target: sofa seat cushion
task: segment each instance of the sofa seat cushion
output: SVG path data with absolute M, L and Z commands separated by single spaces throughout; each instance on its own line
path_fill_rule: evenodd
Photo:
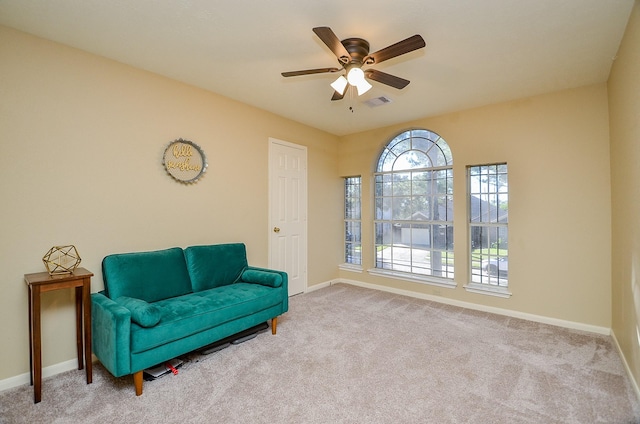
M 282 288 L 273 288 L 256 284 L 238 283 L 231 285 L 210 289 L 152 303 L 160 310 L 161 320 L 155 327 L 145 328 L 133 323 L 131 327 L 131 349 L 132 353 L 141 352 L 192 335 L 217 326 L 226 322 L 247 316 L 282 303 Z

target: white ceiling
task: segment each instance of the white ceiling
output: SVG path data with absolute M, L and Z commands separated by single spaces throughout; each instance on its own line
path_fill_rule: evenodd
M 203 88 L 337 135 L 342 135 L 472 107 L 606 81 L 624 31 L 634 0 L 268 0 L 0 0 L 0 24 L 43 37 Z M 323 74 L 285 78 L 279 74 L 284 71 L 337 66 L 336 58 L 311 30 L 318 26 L 330 26 L 339 38 L 359 37 L 368 40 L 373 52 L 415 34 L 421 34 L 427 44 L 426 48 L 377 64 L 375 68 L 412 81 L 404 90 L 398 90 L 373 81 L 374 88 L 362 97 L 345 96 L 345 100 L 332 102 L 330 84 L 337 74 Z M 381 96 L 389 97 L 393 102 L 373 109 L 361 101 Z

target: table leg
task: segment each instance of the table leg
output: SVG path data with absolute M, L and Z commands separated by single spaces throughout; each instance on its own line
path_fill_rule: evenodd
M 76 341 L 78 364 L 78 370 L 82 370 L 84 368 L 83 353 L 83 322 L 82 307 L 83 297 L 82 299 L 83 290 L 81 286 L 75 287 L 75 298 L 76 320 Z
M 42 378 L 41 336 L 41 316 L 40 287 L 34 286 L 32 289 L 31 301 L 32 315 L 32 325 L 33 329 L 32 340 L 32 355 L 33 359 L 32 364 L 32 368 L 34 391 L 34 403 L 39 403 L 41 400 Z
M 90 278 L 88 277 L 83 280 L 82 294 L 84 315 L 84 341 L 85 345 L 84 348 L 87 384 L 92 384 L 92 338 L 91 315 L 91 299 L 90 295 L 91 291 Z
M 31 286 L 28 286 L 28 312 L 29 334 L 29 347 L 30 379 L 30 385 L 33 386 L 33 323 L 32 308 L 32 304 L 33 294 Z

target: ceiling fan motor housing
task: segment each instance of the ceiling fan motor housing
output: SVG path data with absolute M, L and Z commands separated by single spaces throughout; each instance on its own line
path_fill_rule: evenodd
M 362 65 L 366 56 L 369 54 L 370 46 L 369 42 L 363 39 L 359 38 L 348 38 L 341 41 L 345 48 L 349 53 L 351 57 L 349 62 L 344 65 L 353 64 Z

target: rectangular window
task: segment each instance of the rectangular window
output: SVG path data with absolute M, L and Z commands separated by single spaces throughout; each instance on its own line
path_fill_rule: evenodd
M 361 245 L 361 176 L 347 177 L 344 179 L 345 183 L 344 188 L 345 203 L 344 216 L 345 263 L 359 266 L 362 264 Z
M 507 289 L 508 285 L 508 200 L 509 194 L 507 164 L 503 163 L 468 167 L 469 220 L 471 282 L 467 289 L 508 295 Z

